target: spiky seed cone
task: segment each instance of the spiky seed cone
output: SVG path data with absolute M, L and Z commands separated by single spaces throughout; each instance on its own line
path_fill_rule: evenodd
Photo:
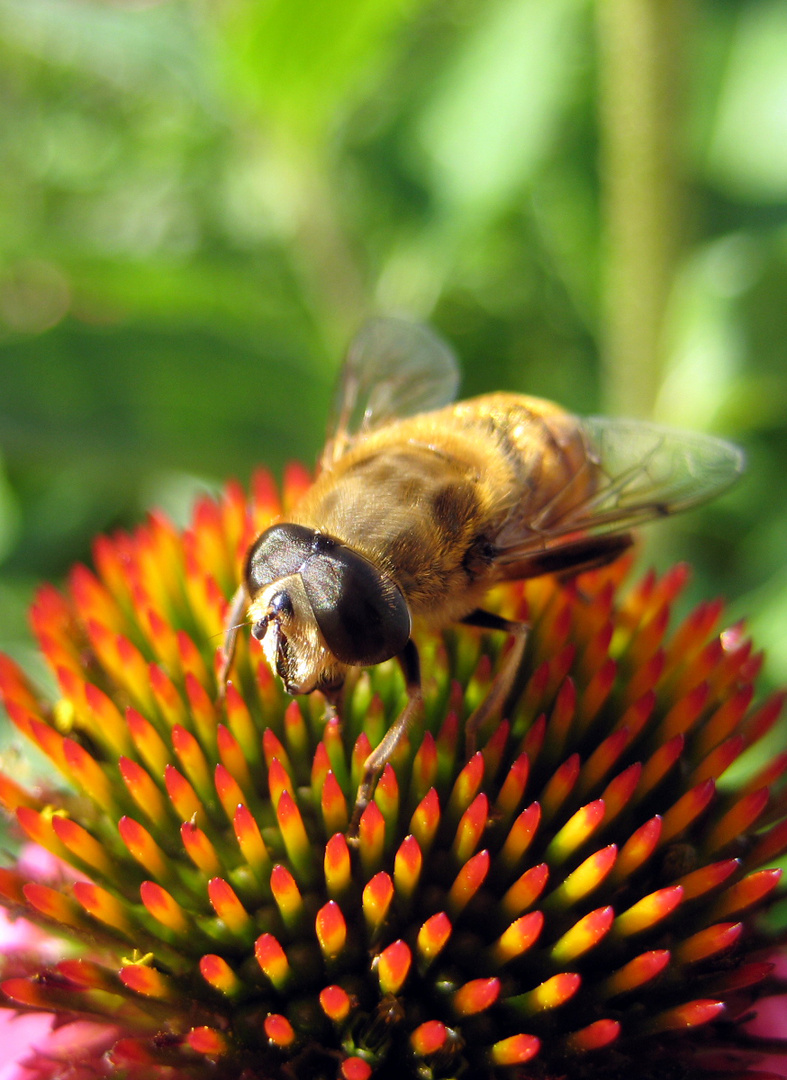
M 420 641 L 425 677 L 425 716 L 381 776 L 353 847 L 345 836 L 363 762 L 402 705 L 401 676 L 393 662 L 364 673 L 349 687 L 341 722 L 328 718 L 318 695 L 292 702 L 270 675 L 256 643 L 241 634 L 232 686 L 217 705 L 217 654 L 227 601 L 248 543 L 296 497 L 308 478 L 291 469 L 283 509 L 267 475 L 256 476 L 251 501 L 233 484 L 218 503 L 205 498 L 182 536 L 158 514 L 133 534 L 96 540 L 93 569 L 75 567 L 65 596 L 45 586 L 32 608 L 33 626 L 60 693 L 47 704 L 10 659 L 0 658 L 0 687 L 10 719 L 51 761 L 64 783 L 28 791 L 9 775 L 0 776 L 0 799 L 24 835 L 63 862 L 55 878 L 33 881 L 19 864 L 0 871 L 0 893 L 7 908 L 65 938 L 62 959 L 48 967 L 33 955 L 8 961 L 4 990 L 8 1007 L 54 1012 L 60 1023 L 87 1016 L 101 1035 L 76 1056 L 95 1076 L 260 1078 L 643 1077 L 747 1074 L 753 1042 L 736 1023 L 774 983 L 764 912 L 776 895 L 779 871 L 768 867 L 787 849 L 783 754 L 734 785 L 720 777 L 769 733 L 781 710 L 782 695 L 752 705 L 760 659 L 738 625 L 719 632 L 720 604 L 705 603 L 673 630 L 669 612 L 687 577 L 684 567 L 624 588 L 625 562 L 561 588 L 549 579 L 498 593 L 499 609 L 533 625 L 511 718 L 482 732 L 479 751 L 466 760 L 462 725 L 488 689 L 504 643 L 467 629 Z M 72 1064 L 35 1057 L 40 1077 L 66 1076 Z

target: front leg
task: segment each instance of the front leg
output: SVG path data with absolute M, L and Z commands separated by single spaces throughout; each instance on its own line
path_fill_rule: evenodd
M 347 836 L 349 840 L 357 843 L 358 830 L 361 817 L 371 798 L 375 783 L 379 774 L 390 759 L 411 723 L 422 708 L 423 700 L 421 684 L 419 656 L 414 642 L 410 638 L 398 658 L 405 676 L 408 699 L 403 710 L 378 745 L 367 758 L 364 764 L 363 777 L 358 789 L 355 805 Z
M 221 665 L 218 675 L 218 699 L 221 703 L 225 696 L 227 683 L 234 656 L 238 631 L 244 623 L 244 618 L 249 601 L 245 586 L 241 584 L 232 597 L 226 617 Z
M 498 710 L 502 709 L 513 688 L 517 672 L 522 662 L 524 656 L 529 628 L 528 624 L 506 619 L 493 613 L 477 609 L 461 620 L 465 624 L 488 630 L 498 630 L 512 635 L 515 639 L 514 645 L 504 660 L 486 697 L 470 716 L 465 724 L 466 744 L 466 753 L 468 757 L 475 753 L 477 732 L 486 720 Z

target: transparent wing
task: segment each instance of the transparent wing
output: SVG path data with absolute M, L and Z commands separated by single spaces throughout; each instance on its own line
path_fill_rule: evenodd
M 338 381 L 328 432 L 328 438 L 319 467 L 325 469 L 342 456 L 358 437 L 391 420 L 438 408 L 451 402 L 456 396 L 460 375 L 458 364 L 448 345 L 426 326 L 394 318 L 378 318 L 365 324 L 351 344 Z
M 709 435 L 686 432 L 637 421 L 590 417 L 579 422 L 585 445 L 585 464 L 559 492 L 552 493 L 526 521 L 511 522 L 498 540 L 502 549 L 499 560 L 502 564 L 520 561 L 533 552 L 584 544 L 587 537 L 625 532 L 647 521 L 686 510 L 719 494 L 739 477 L 745 465 L 743 452 L 734 444 Z

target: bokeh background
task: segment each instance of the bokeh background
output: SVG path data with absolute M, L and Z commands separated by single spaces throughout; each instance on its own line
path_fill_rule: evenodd
M 787 4 L 779 0 L 189 0 L 0 0 L 0 647 L 36 670 L 24 613 L 36 581 L 61 580 L 72 561 L 87 558 L 96 531 L 131 526 L 154 504 L 182 522 L 196 493 L 267 462 L 277 476 L 291 458 L 313 463 L 322 443 L 333 379 L 349 337 L 370 314 L 396 312 L 432 322 L 463 358 L 465 394 L 507 388 L 551 397 L 575 411 L 631 414 L 724 434 L 744 444 L 750 461 L 746 480 L 705 510 L 653 529 L 645 557 L 663 567 L 679 556 L 695 563 L 692 599 L 724 593 L 768 650 L 767 682 L 787 682 Z

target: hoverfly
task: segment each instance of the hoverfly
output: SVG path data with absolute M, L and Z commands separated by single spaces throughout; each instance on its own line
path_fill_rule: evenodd
M 257 538 L 248 552 L 242 581 L 231 603 L 224 643 L 223 685 L 231 667 L 237 630 L 245 615 L 269 662 L 291 695 L 322 691 L 334 707 L 349 669 L 399 659 L 409 695 L 404 709 L 366 761 L 350 832 L 354 831 L 377 777 L 422 704 L 419 656 L 411 634 L 414 621 L 438 630 L 457 622 L 513 633 L 518 639 L 482 708 L 469 720 L 469 742 L 480 723 L 508 694 L 525 647 L 526 627 L 483 610 L 482 601 L 493 584 L 551 573 L 574 574 L 612 561 L 632 543 L 631 530 L 643 522 L 687 509 L 720 492 L 741 473 L 744 458 L 736 446 L 711 436 L 680 432 L 641 422 L 594 417 L 579 419 L 549 401 L 512 393 L 494 393 L 452 404 L 459 382 L 458 366 L 449 348 L 427 328 L 390 318 L 367 323 L 351 346 L 339 380 L 334 415 L 316 479 L 289 521 L 272 525 Z

